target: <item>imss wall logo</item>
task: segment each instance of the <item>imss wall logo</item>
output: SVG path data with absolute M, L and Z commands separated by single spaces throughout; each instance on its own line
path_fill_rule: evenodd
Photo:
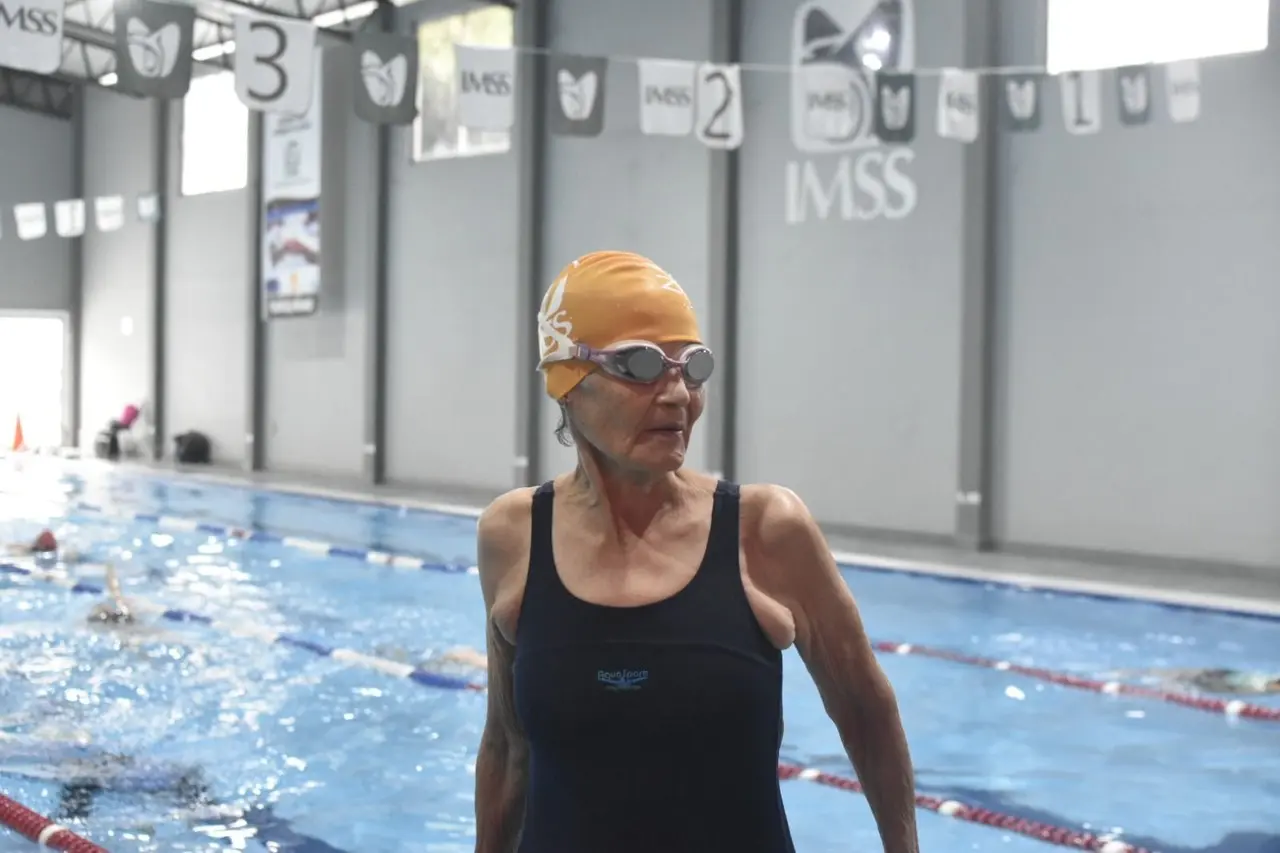
M 890 72 L 911 70 L 915 63 L 915 0 L 807 0 L 795 11 L 791 36 L 790 136 L 795 149 L 810 155 L 839 154 L 835 159 L 809 157 L 786 163 L 786 219 L 790 224 L 835 216 L 843 220 L 898 219 L 909 215 L 916 205 L 917 187 L 905 169 L 915 157 L 909 147 L 886 147 L 876 131 L 898 137 L 910 122 L 915 88 L 905 80 L 895 83 Z M 878 104 L 883 104 L 885 115 L 877 116 Z M 879 76 L 882 93 L 874 91 Z

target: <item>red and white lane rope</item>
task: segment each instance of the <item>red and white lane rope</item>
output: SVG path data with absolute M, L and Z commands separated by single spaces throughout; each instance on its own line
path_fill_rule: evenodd
M 16 801 L 0 793 L 0 824 L 14 831 L 44 848 L 72 853 L 109 853 L 105 849 L 87 840 Z
M 1001 813 L 951 800 L 916 794 L 914 800 L 918 808 L 934 812 L 944 816 L 1017 834 L 1059 846 L 1102 853 L 1153 853 L 1145 848 L 1136 847 L 1111 837 L 1056 826 Z M 797 779 L 856 793 L 862 793 L 863 789 L 858 781 L 813 769 L 780 762 L 778 769 L 779 778 L 785 780 Z
M 1113 681 L 1102 681 L 1037 667 L 1020 665 L 1007 661 L 965 654 L 951 650 L 934 648 L 906 643 L 876 642 L 872 646 L 879 652 L 920 656 L 1007 672 L 1072 688 L 1108 695 L 1127 695 L 1158 700 L 1198 710 L 1227 716 L 1280 723 L 1280 709 L 1238 700 L 1228 700 Z

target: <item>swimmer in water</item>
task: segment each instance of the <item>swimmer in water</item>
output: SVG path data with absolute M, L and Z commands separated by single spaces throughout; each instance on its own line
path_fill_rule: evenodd
M 1149 683 L 1154 682 L 1162 686 L 1223 695 L 1255 695 L 1280 694 L 1280 673 L 1236 670 L 1227 668 L 1167 669 L 1156 668 L 1144 670 L 1123 670 L 1110 674 L 1116 678 L 1134 679 Z
M 424 669 L 439 670 L 460 667 L 464 669 L 485 671 L 489 663 L 485 654 L 469 647 L 458 647 L 414 661 L 409 652 L 401 647 L 381 645 L 374 648 L 375 656 L 401 663 L 412 664 Z
M 72 548 L 61 549 L 53 532 L 44 528 L 31 543 L 11 543 L 5 547 L 5 553 L 11 556 L 28 556 L 34 558 L 38 565 L 45 566 L 52 565 L 60 560 L 67 565 L 80 563 L 83 559 L 83 555 L 78 551 Z
M 103 792 L 167 796 L 187 811 L 216 805 L 199 767 L 154 761 L 109 751 L 90 745 L 84 733 L 40 734 L 24 737 L 0 731 L 0 773 L 40 782 L 60 782 L 58 819 L 73 820 L 89 817 L 96 796 Z
M 123 595 L 116 570 L 113 564 L 108 563 L 105 568 L 105 582 L 109 600 L 95 605 L 87 618 L 90 623 L 103 624 L 115 626 L 130 626 L 138 624 L 136 610 Z

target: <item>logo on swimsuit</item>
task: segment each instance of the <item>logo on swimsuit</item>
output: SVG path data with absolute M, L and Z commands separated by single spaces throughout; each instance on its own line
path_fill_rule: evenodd
M 648 670 L 630 670 L 624 669 L 617 671 L 608 671 L 600 670 L 597 674 L 597 681 L 605 686 L 606 691 L 630 691 L 639 690 L 642 683 L 648 680 Z

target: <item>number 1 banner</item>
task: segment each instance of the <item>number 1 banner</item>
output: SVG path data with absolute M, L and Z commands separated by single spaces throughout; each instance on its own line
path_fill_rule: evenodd
M 253 110 L 297 114 L 306 114 L 311 103 L 316 69 L 316 26 L 306 21 L 258 18 L 241 15 L 235 17 L 234 30 L 236 48 L 234 62 L 237 95 L 244 104 Z

